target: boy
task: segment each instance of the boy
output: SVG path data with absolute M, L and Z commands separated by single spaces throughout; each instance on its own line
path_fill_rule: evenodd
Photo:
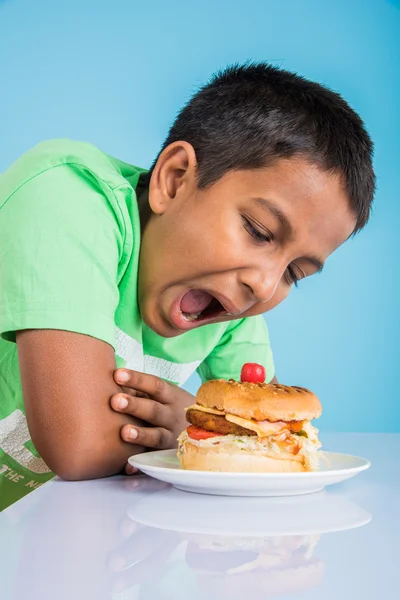
M 0 369 L 0 510 L 55 474 L 68 480 L 101 477 L 120 472 L 131 454 L 147 448 L 175 447 L 176 437 L 185 426 L 183 409 L 195 400 L 179 387 L 197 369 L 203 381 L 212 378 L 237 378 L 245 361 L 264 364 L 270 381 L 275 373 L 263 314 L 283 301 L 297 281 L 321 270 L 325 260 L 339 246 L 367 223 L 374 192 L 372 143 L 358 115 L 337 94 L 293 74 L 262 63 L 233 67 L 219 74 L 193 97 L 177 118 L 160 153 L 149 172 L 114 159 L 88 144 L 66 140 L 46 141 L 24 155 L 0 177 Z

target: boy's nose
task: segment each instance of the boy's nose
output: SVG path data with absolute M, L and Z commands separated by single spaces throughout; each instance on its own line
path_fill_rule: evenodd
M 260 302 L 265 303 L 271 300 L 275 294 L 282 277 L 282 269 L 277 268 L 266 271 L 248 271 L 242 279 L 242 282 L 250 292 L 256 302 Z

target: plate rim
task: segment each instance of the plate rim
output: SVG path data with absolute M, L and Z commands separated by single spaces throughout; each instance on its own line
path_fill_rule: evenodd
M 345 457 L 350 457 L 363 463 L 358 466 L 328 470 L 324 470 L 301 472 L 261 473 L 205 471 L 174 468 L 166 466 L 158 466 L 135 461 L 141 457 L 148 457 L 149 455 L 160 454 L 176 456 L 176 449 L 168 449 L 141 453 L 128 458 L 128 463 L 137 468 L 144 467 L 150 472 L 151 471 L 160 473 L 165 472 L 169 473 L 173 472 L 185 473 L 184 477 L 188 477 L 194 473 L 201 477 L 208 476 L 206 477 L 215 478 L 223 476 L 238 477 L 242 479 L 248 479 L 256 477 L 259 479 L 274 479 L 299 478 L 310 477 L 315 478 L 319 476 L 328 476 L 337 473 L 348 473 L 365 471 L 371 467 L 371 460 L 359 456 L 343 453 L 328 451 L 320 451 L 325 455 L 337 455 Z
M 232 535 L 227 533 L 225 529 L 214 528 L 212 531 L 207 529 L 205 530 L 199 529 L 195 526 L 191 528 L 181 525 L 171 527 L 170 523 L 166 525 L 155 524 L 151 519 L 133 517 L 134 513 L 129 509 L 127 513 L 128 518 L 145 526 L 152 527 L 165 531 L 172 531 L 178 533 L 182 533 L 198 535 L 210 535 L 232 537 L 250 537 L 254 538 L 277 537 L 288 537 L 298 535 L 322 535 L 341 532 L 348 531 L 362 527 L 370 523 L 372 519 L 372 514 L 365 511 L 365 515 L 360 516 L 359 520 L 353 523 L 349 526 L 340 525 L 340 527 L 332 525 L 322 528 L 315 525 L 312 529 L 305 530 L 300 527 L 299 529 L 287 528 L 278 533 L 269 531 L 266 534 L 264 529 L 259 533 L 246 534 L 242 533 Z

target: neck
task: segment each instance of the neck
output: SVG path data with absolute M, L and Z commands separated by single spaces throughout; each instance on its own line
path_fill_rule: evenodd
M 143 232 L 149 220 L 152 213 L 149 202 L 149 186 L 147 181 L 143 179 L 140 179 L 137 185 L 136 189 L 136 193 L 140 218 L 141 230 Z

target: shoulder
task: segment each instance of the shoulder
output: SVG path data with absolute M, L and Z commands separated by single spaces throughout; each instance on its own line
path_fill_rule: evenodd
M 92 172 L 101 177 L 112 180 L 112 171 L 115 170 L 105 154 L 90 144 L 66 139 L 57 139 L 41 142 L 23 154 L 1 175 L 0 182 L 1 197 L 7 197 L 17 189 L 36 177 L 58 167 L 65 165 L 79 173 Z
M 41 142 L 20 156 L 0 177 L 0 210 L 17 192 L 21 202 L 32 207 L 32 201 L 50 204 L 56 199 L 61 203 L 66 202 L 71 209 L 84 210 L 84 204 L 89 211 L 90 205 L 95 206 L 96 194 L 98 200 L 104 199 L 104 206 L 110 209 L 121 230 L 128 246 L 132 245 L 134 239 L 140 240 L 140 225 L 135 193 L 135 188 L 140 175 L 144 170 L 112 157 L 90 143 L 67 139 L 54 139 Z M 83 197 L 87 202 L 82 202 Z M 90 197 L 94 200 L 91 204 Z
M 96 182 L 97 186 L 104 191 L 124 190 L 131 191 L 143 169 L 138 168 L 113 158 L 92 144 L 86 142 L 67 139 L 54 139 L 41 142 L 20 156 L 0 177 L 0 203 L 18 189 L 28 182 L 44 173 L 57 169 L 60 173 L 66 171 L 85 182 Z

